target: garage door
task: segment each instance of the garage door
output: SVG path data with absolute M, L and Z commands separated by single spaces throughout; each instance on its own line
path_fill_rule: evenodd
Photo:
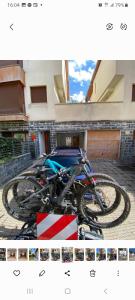
M 120 131 L 114 131 L 106 130 L 100 131 L 96 130 L 98 131 L 88 131 L 87 144 L 87 150 L 88 158 L 91 159 L 103 158 L 112 159 L 116 159 L 116 161 L 119 157 L 120 139 Z

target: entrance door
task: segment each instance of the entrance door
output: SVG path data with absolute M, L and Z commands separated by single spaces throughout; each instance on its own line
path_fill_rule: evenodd
M 45 131 L 44 134 L 45 150 L 46 154 L 49 154 L 51 152 L 50 145 L 50 132 L 49 131 Z
M 72 147 L 79 147 L 79 136 L 73 136 L 72 141 Z
M 50 132 L 48 131 L 43 131 L 39 133 L 39 139 L 40 151 L 40 155 L 42 155 L 44 153 L 49 154 L 50 152 Z

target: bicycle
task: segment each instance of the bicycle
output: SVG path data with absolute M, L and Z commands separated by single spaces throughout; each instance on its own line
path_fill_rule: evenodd
M 116 226 L 123 222 L 127 217 L 130 211 L 130 200 L 127 194 L 116 182 L 104 180 L 105 181 L 95 181 L 92 177 L 96 177 L 98 174 L 89 175 L 84 168 L 85 160 L 78 165 L 74 167 L 62 170 L 49 178 L 45 186 L 41 186 L 37 181 L 32 178 L 25 178 L 21 177 L 10 181 L 5 187 L 3 191 L 3 203 L 8 213 L 14 217 L 20 220 L 26 221 L 34 216 L 35 216 L 36 212 L 41 212 L 64 213 L 74 213 L 81 217 L 81 215 L 93 226 L 97 226 L 100 228 L 108 228 Z M 103 222 L 93 221 L 93 217 L 100 213 L 100 215 L 104 216 L 108 214 L 118 207 L 116 200 L 116 196 L 110 207 L 104 207 L 102 197 L 105 195 L 100 193 L 98 189 L 104 187 L 112 187 L 114 192 L 119 195 L 120 198 L 117 200 L 121 201 L 121 196 L 123 197 L 124 203 L 124 208 L 120 216 L 114 220 L 107 222 Z M 10 207 L 7 196 L 9 191 L 13 187 L 15 183 L 22 183 L 24 188 L 24 183 L 25 181 L 33 184 L 34 189 L 30 190 L 26 190 L 26 193 L 14 199 L 20 210 L 19 214 L 18 212 Z M 83 195 L 87 195 L 87 192 L 91 194 L 97 204 L 99 211 L 98 212 L 88 208 L 88 202 L 85 196 Z M 89 186 L 85 186 L 80 182 L 76 181 L 76 176 L 80 174 L 83 171 L 90 183 Z M 63 176 L 67 176 L 68 180 L 65 185 L 62 180 Z M 90 206 L 90 200 L 89 203 Z
M 50 153 L 52 154 L 47 155 L 43 155 L 44 159 L 45 158 L 42 164 L 37 164 L 33 167 L 38 169 L 35 170 L 37 171 L 27 171 L 22 174 L 23 177 L 27 177 L 27 179 L 30 177 L 34 177 L 39 184 L 43 186 L 47 183 L 48 175 L 50 176 L 53 174 L 56 174 L 61 170 L 65 168 L 62 165 L 58 163 L 53 160 L 47 159 L 51 156 L 55 154 L 55 152 Z M 88 177 L 87 175 L 91 176 L 91 179 L 93 175 L 95 180 L 106 180 L 113 181 L 115 180 L 111 177 L 105 174 L 99 173 L 91 174 L 87 171 L 91 170 L 89 163 L 85 155 L 85 162 L 84 166 L 85 174 L 78 174 L 75 179 L 83 185 L 86 186 L 90 184 L 90 178 L 86 178 Z M 115 200 L 111 206 L 110 204 L 110 200 L 107 199 L 101 190 L 102 189 L 98 189 L 98 192 L 102 195 L 100 195 L 102 203 L 102 204 L 106 209 L 104 212 L 103 210 L 99 211 L 98 210 L 94 211 L 94 209 L 96 206 L 96 201 L 94 202 L 94 206 L 92 210 L 92 213 L 100 216 L 106 214 L 108 214 L 115 210 L 119 205 L 120 201 L 120 194 L 117 190 Z M 13 192 L 16 199 L 17 197 L 17 191 L 18 183 L 14 183 Z M 89 202 L 91 201 L 92 202 L 93 200 L 91 195 L 89 191 L 85 197 Z M 63 183 L 67 183 L 67 179 L 65 176 L 63 179 Z M 51 171 L 51 175 L 50 174 Z

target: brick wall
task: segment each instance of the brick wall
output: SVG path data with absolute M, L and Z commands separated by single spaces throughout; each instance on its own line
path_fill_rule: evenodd
M 135 147 L 135 141 L 133 138 L 133 133 L 135 129 L 135 121 L 107 121 L 79 122 L 59 122 L 59 123 L 51 121 L 52 122 L 30 122 L 30 129 L 32 125 L 32 128 L 38 132 L 40 130 L 50 130 L 51 148 L 52 150 L 56 145 L 56 133 L 59 132 L 70 132 L 72 131 L 77 132 L 89 130 L 106 130 L 104 129 L 113 130 L 120 130 L 121 134 L 120 155 L 120 159 L 129 161 L 134 159 Z
M 29 129 L 29 123 L 24 121 L 1 121 L 0 124 L 0 132 L 7 131 L 11 132 L 14 131 L 14 132 L 17 131 L 28 131 Z
M 104 129 L 113 130 L 120 130 L 121 134 L 120 155 L 120 159 L 123 160 L 133 160 L 135 156 L 134 154 L 135 152 L 135 141 L 133 138 L 133 134 L 135 130 L 135 121 L 107 121 L 75 122 L 56 122 L 52 120 L 53 121 L 38 121 L 26 123 L 19 123 L 13 122 L 15 123 L 8 124 L 8 130 L 13 130 L 18 128 L 22 128 L 23 130 L 27 130 L 30 132 L 34 131 L 37 135 L 37 141 L 38 139 L 38 131 L 50 130 L 51 149 L 53 149 L 56 145 L 56 133 L 59 132 L 72 132 L 70 131 L 78 132 L 82 132 L 88 130 L 106 130 Z M 1 128 L 1 121 L 0 126 L 0 131 L 4 129 L 5 131 L 4 126 L 7 128 L 6 124 Z

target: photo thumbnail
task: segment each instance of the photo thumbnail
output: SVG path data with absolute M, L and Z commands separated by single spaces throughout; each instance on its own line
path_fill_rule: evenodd
M 73 247 L 63 247 L 62 250 L 62 262 L 66 263 L 67 262 L 72 262 L 73 260 Z

